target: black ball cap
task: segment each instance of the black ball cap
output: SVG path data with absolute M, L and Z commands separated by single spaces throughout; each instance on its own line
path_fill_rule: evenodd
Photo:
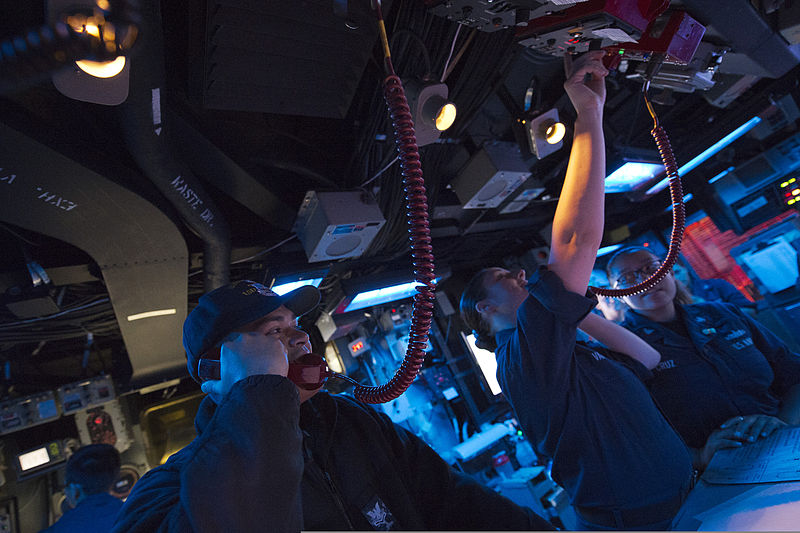
M 279 295 L 267 287 L 256 282 L 243 280 L 216 289 L 201 297 L 197 306 L 190 313 L 184 323 L 183 330 L 183 344 L 187 354 L 187 364 L 190 375 L 198 382 L 197 367 L 199 359 L 208 351 L 233 331 L 270 313 L 283 305 L 299 317 L 315 308 L 320 300 L 320 294 L 316 287 L 309 285 L 301 287 L 283 295 Z

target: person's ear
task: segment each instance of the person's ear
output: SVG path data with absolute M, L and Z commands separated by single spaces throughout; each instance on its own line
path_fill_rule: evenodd
M 481 315 L 484 316 L 491 314 L 495 310 L 495 306 L 490 303 L 489 301 L 484 299 L 476 303 L 475 306 L 476 311 Z

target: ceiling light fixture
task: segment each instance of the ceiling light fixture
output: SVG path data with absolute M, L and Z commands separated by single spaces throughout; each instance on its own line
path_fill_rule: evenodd
M 544 132 L 545 139 L 548 144 L 558 144 L 563 138 L 566 131 L 565 125 L 560 122 L 555 122 L 549 119 L 543 126 L 545 131 Z
M 59 92 L 72 99 L 103 105 L 119 105 L 128 97 L 130 63 L 124 55 L 118 55 L 122 50 L 117 40 L 123 36 L 116 33 L 120 30 L 106 20 L 96 9 L 95 3 L 88 0 L 47 0 L 48 17 L 51 23 L 64 21 L 74 32 L 93 36 L 101 41 L 107 52 L 116 58 L 106 61 L 79 60 L 71 63 L 71 68 L 64 68 L 52 74 L 53 83 Z
M 451 127 L 457 117 L 457 110 L 455 104 L 448 100 L 449 91 L 446 84 L 414 79 L 403 80 L 404 89 L 413 118 L 415 130 L 417 145 L 422 146 L 433 143 L 440 137 L 441 133 Z
M 530 150 L 539 160 L 557 151 L 563 146 L 563 139 L 566 133 L 566 126 L 560 121 L 557 108 L 554 108 L 547 111 L 527 122 L 523 120 L 522 123 L 527 126 L 528 139 Z

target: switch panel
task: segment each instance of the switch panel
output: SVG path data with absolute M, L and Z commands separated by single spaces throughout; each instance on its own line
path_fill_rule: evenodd
M 70 414 L 89 407 L 102 404 L 113 400 L 115 396 L 112 380 L 110 376 L 100 376 L 90 379 L 65 385 L 57 389 L 58 396 L 60 400 L 64 414 Z
M 53 391 L 48 391 L 14 400 L 0 403 L 0 434 L 7 434 L 56 419 L 60 415 Z

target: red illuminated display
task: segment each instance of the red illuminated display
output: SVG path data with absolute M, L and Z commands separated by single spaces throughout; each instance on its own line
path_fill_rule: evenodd
M 356 353 L 364 348 L 364 344 L 363 341 L 358 341 L 351 346 L 351 352 Z

